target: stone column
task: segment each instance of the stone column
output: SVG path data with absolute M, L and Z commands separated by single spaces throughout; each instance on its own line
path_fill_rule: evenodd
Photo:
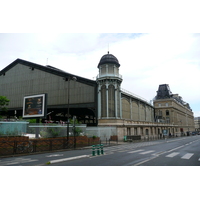
M 106 112 L 107 118 L 109 117 L 108 108 L 109 104 L 108 106 L 108 84 L 106 84 L 106 102 L 107 108 Z
M 101 87 L 99 84 L 98 89 L 98 117 L 100 120 L 101 116 Z
M 117 86 L 115 82 L 115 118 L 119 117 L 118 116 L 117 112 L 118 110 L 118 106 L 117 105 L 118 101 L 117 94 Z
M 130 101 L 130 113 L 131 111 L 130 115 L 131 121 L 133 119 L 132 116 L 132 104 L 131 97 L 129 103 Z
M 122 119 L 122 104 L 121 97 L 122 99 L 121 94 L 121 87 L 119 87 L 119 94 L 120 108 L 120 119 Z

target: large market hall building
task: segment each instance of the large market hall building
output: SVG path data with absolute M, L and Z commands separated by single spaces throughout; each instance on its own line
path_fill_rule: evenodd
M 102 56 L 97 66 L 99 73 L 96 80 L 87 79 L 64 71 L 48 65 L 44 66 L 20 59 L 17 59 L 2 70 L 0 72 L 0 96 L 6 96 L 10 101 L 7 114 L 9 119 L 14 116 L 18 118 L 22 116 L 23 100 L 24 96 L 35 95 L 44 93 L 48 95 L 47 112 L 47 117 L 42 120 L 65 121 L 74 116 L 82 123 L 87 124 L 87 126 L 97 126 L 99 127 L 112 126 L 116 127 L 118 138 L 121 139 L 126 135 L 139 135 L 143 137 L 147 136 L 157 136 L 165 130 L 172 134 L 177 134 L 186 131 L 192 131 L 194 128 L 194 119 L 193 114 L 188 104 L 183 104 L 180 108 L 176 105 L 176 109 L 167 110 L 170 118 L 171 112 L 178 113 L 183 112 L 181 120 L 186 123 L 176 123 L 169 121 L 157 120 L 156 117 L 161 118 L 158 114 L 159 106 L 154 106 L 144 99 L 122 89 L 121 84 L 123 80 L 119 72 L 120 65 L 118 59 L 113 55 L 109 53 Z M 167 99 L 172 101 L 171 96 Z M 170 106 L 174 106 L 170 102 Z M 155 101 L 159 99 L 158 97 Z

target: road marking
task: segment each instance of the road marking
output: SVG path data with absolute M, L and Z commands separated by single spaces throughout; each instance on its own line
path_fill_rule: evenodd
M 182 145 L 182 146 L 177 147 L 168 151 L 169 152 L 173 151 L 180 148 L 184 147 L 186 145 Z
M 173 157 L 179 154 L 178 152 L 173 152 L 175 153 L 172 153 L 166 156 L 167 157 Z
M 49 161 L 49 163 L 52 163 L 50 164 L 55 163 L 62 162 L 72 160 L 78 159 L 82 158 L 89 157 L 89 155 L 81 155 L 83 156 L 78 156 L 74 157 L 66 158 L 54 160 Z
M 135 164 L 134 166 L 137 166 L 149 161 L 155 159 L 157 156 L 153 157 L 148 159 Z
M 47 157 L 54 157 L 59 156 L 63 156 L 63 154 L 54 154 L 46 156 Z
M 25 163 L 31 162 L 38 161 L 37 159 L 33 159 L 29 158 L 26 159 L 22 158 L 17 158 L 12 161 L 10 160 L 11 161 L 7 161 L 0 163 L 0 165 L 12 165 L 16 164 Z
M 104 153 L 104 155 L 110 155 L 115 153 L 113 152 L 108 152 Z M 89 157 L 92 158 L 97 157 L 95 156 L 91 156 L 93 157 Z
M 155 152 L 155 150 L 149 150 L 151 151 L 146 151 L 139 154 L 144 154 L 142 155 L 147 154 L 153 152 Z
M 191 153 L 189 153 L 185 154 L 182 158 L 181 156 L 181 159 L 189 159 L 195 154 Z
M 137 150 L 128 152 L 126 153 L 137 153 L 135 152 L 145 151 L 143 150 Z
M 7 163 L 3 164 L 5 165 L 10 165 L 19 164 L 19 162 L 9 162 Z

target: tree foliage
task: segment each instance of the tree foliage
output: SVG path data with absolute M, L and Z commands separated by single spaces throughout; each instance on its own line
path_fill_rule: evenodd
M 7 99 L 8 98 L 4 96 L 0 96 L 0 111 L 6 111 L 7 109 L 6 105 L 7 106 L 8 106 L 10 101 L 11 100 Z

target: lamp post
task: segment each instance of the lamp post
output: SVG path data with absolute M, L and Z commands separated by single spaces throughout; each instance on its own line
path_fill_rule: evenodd
M 76 121 L 75 123 L 76 119 L 76 116 L 73 116 L 73 128 L 74 142 L 74 148 L 76 148 L 76 134 L 75 125 Z
M 68 81 L 68 109 L 67 113 L 68 117 L 67 126 L 67 146 L 68 148 L 69 138 L 69 122 L 70 124 L 69 117 L 69 109 L 70 95 L 70 82 L 71 80 L 75 81 L 78 79 L 75 77 L 70 76 L 66 78 L 66 81 Z

